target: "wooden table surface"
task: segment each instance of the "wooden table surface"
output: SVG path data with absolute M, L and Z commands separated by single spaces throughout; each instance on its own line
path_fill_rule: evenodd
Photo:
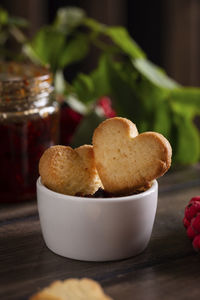
M 64 258 L 56 255 L 46 248 L 42 237 L 37 209 L 36 201 L 20 204 L 0 205 L 0 300 L 23 300 L 28 299 L 30 295 L 57 279 L 64 279 L 72 277 L 80 278 L 87 277 L 97 280 L 104 288 L 107 293 L 116 300 L 141 300 L 146 299 L 151 300 L 190 299 L 200 299 L 200 255 L 193 250 L 191 244 L 186 235 L 182 222 L 185 207 L 192 196 L 200 195 L 200 165 L 171 172 L 159 180 L 159 198 L 156 218 L 151 239 L 147 248 L 141 255 L 120 261 L 99 263 L 78 261 Z

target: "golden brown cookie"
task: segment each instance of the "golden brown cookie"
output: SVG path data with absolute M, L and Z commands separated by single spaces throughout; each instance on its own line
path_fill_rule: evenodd
M 68 279 L 64 281 L 57 281 L 51 284 L 49 287 L 45 288 L 40 292 L 34 295 L 29 299 L 32 300 L 113 300 L 108 296 L 106 295 L 100 285 L 95 281 L 90 279 L 84 278 L 82 279 Z
M 57 145 L 51 147 L 44 152 L 40 160 L 39 165 L 39 171 L 41 178 L 43 184 L 50 189 L 56 192 L 68 195 L 90 195 L 94 194 L 101 186 L 101 182 L 98 175 L 95 165 L 93 149 L 92 145 L 84 145 L 78 148 L 74 149 L 70 147 L 66 146 L 61 146 Z
M 137 130 L 134 124 L 130 121 L 124 118 L 116 118 L 108 119 L 101 123 L 94 132 L 93 139 L 93 147 L 95 158 L 96 167 L 105 190 L 111 193 L 118 194 L 129 193 L 143 186 L 148 185 L 149 182 L 165 173 L 169 168 L 171 164 L 171 160 L 172 150 L 170 144 L 166 138 L 160 134 L 155 132 L 147 132 L 137 135 Z

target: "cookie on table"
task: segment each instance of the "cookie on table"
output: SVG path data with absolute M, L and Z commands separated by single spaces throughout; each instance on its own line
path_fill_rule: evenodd
M 53 283 L 48 287 L 44 288 L 43 290 L 32 296 L 29 300 L 113 300 L 108 296 L 106 295 L 100 285 L 95 281 L 87 278 L 82 278 L 84 279 L 68 279 L 64 281 L 57 281 Z
M 171 164 L 172 149 L 167 139 L 161 134 L 154 132 L 146 132 L 138 135 L 137 128 L 131 121 L 124 118 L 116 117 L 104 121 L 95 129 L 93 137 L 93 145 L 96 167 L 105 190 L 114 194 L 128 194 L 133 192 L 144 186 L 148 186 L 151 181 L 163 175 L 169 168 Z

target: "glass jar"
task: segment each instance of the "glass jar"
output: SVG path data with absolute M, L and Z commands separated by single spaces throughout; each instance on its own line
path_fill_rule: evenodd
M 0 64 L 0 139 L 1 143 L 0 150 L 0 202 L 13 202 L 33 199 L 35 195 L 36 187 L 36 180 L 38 176 L 38 166 L 39 160 L 44 150 L 58 142 L 59 110 L 57 103 L 54 99 L 53 95 L 52 80 L 52 76 L 46 69 L 27 64 L 8 63 Z

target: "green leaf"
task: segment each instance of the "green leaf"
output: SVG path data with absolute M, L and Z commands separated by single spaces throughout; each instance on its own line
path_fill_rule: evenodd
M 193 107 L 196 113 L 200 114 L 200 88 L 186 87 L 182 87 L 184 88 L 175 89 L 171 92 L 171 96 L 173 100 L 173 102 L 180 103 L 180 105 L 184 106 L 189 109 L 189 107 Z
M 50 65 L 52 70 L 55 71 L 59 64 L 59 59 L 65 44 L 65 36 L 60 32 L 56 31 L 49 26 L 45 26 L 38 32 L 34 38 L 31 43 L 27 44 L 24 48 L 25 53 L 30 57 L 30 59 L 36 60 L 40 62 L 41 64 L 46 65 Z
M 157 86 L 168 89 L 173 89 L 179 87 L 179 86 L 175 81 L 168 77 L 162 69 L 155 65 L 151 62 L 144 58 L 140 58 L 138 59 L 132 60 L 132 62 L 134 66 L 138 71 L 140 73 L 147 79 Z
M 155 131 L 162 134 L 168 139 L 170 138 L 171 128 L 172 127 L 171 112 L 170 106 L 168 102 L 169 101 L 161 101 L 157 102 L 157 105 L 153 108 L 155 109 L 154 114 L 155 115 L 154 118 L 153 131 Z
M 107 57 L 104 62 L 105 74 L 109 94 L 108 95 L 112 97 L 114 106 L 119 116 L 126 117 L 130 119 L 134 122 L 139 123 L 142 119 L 143 109 L 142 104 L 139 100 L 138 96 L 135 92 L 135 84 L 133 81 L 132 86 L 122 75 L 122 71 L 119 64 L 114 62 L 111 58 Z
M 28 21 L 26 19 L 19 17 L 10 16 L 6 10 L 0 7 L 0 25 L 4 25 L 13 26 L 13 25 L 19 27 L 27 27 L 28 25 Z
M 44 63 L 42 60 L 33 48 L 30 43 L 25 43 L 27 44 L 23 45 L 22 50 L 25 55 L 34 63 L 36 64 L 40 64 L 45 65 L 45 61 Z
M 145 55 L 144 53 L 134 40 L 132 39 L 127 30 L 123 27 L 106 27 L 108 28 L 104 31 L 106 35 L 108 35 L 111 39 L 120 49 L 124 51 L 124 53 L 128 55 L 132 58 L 134 59 L 138 58 L 142 58 L 146 56 Z
M 95 95 L 94 94 L 94 87 L 92 79 L 90 76 L 80 73 L 76 79 L 75 79 L 73 83 L 74 89 L 80 100 L 81 101 L 85 103 L 88 103 L 94 100 Z
M 99 60 L 98 67 L 91 73 L 91 77 L 93 82 L 95 92 L 95 96 L 96 98 L 100 98 L 101 96 L 108 95 L 106 96 L 110 95 L 110 86 L 108 78 L 107 69 L 107 59 L 108 59 L 106 55 L 102 55 Z
M 60 54 L 59 63 L 59 67 L 62 68 L 63 68 L 70 64 L 81 60 L 87 55 L 89 48 L 89 41 L 86 36 L 87 35 L 82 34 L 78 34 L 72 39 L 68 40 L 65 46 Z
M 88 41 L 87 37 L 83 34 L 77 34 L 74 38 L 66 40 L 65 35 L 61 32 L 57 31 L 53 28 L 49 26 L 45 26 L 39 31 L 31 42 L 25 45 L 24 51 L 29 58 L 36 62 L 39 62 L 44 65 L 50 65 L 52 70 L 55 72 L 58 69 L 62 69 L 70 64 L 80 60 L 84 58 L 88 52 L 89 44 L 88 46 Z
M 137 97 L 141 102 L 141 104 L 146 115 L 147 117 L 147 114 L 153 114 L 156 109 L 161 105 L 163 101 L 165 101 L 169 98 L 170 92 L 168 89 L 155 85 L 135 69 L 132 63 L 128 60 L 127 62 L 121 63 L 123 62 L 118 63 L 118 67 L 120 74 L 133 90 Z
M 113 99 L 114 107 L 119 115 L 131 119 L 138 127 L 141 131 L 153 129 L 154 116 L 155 108 L 157 104 L 168 96 L 168 92 L 164 89 L 159 88 L 155 86 L 144 78 L 139 77 L 135 72 L 133 66 L 129 65 L 125 68 L 123 64 L 119 63 L 113 62 L 111 58 L 105 56 L 102 62 L 100 75 L 96 81 L 96 82 L 101 84 L 101 76 L 105 83 L 103 86 L 95 85 L 95 90 L 103 88 L 104 95 L 109 95 Z
M 64 75 L 62 70 L 57 70 L 54 76 L 54 85 L 56 93 L 60 94 L 64 94 L 66 83 L 65 78 L 64 80 Z
M 179 102 L 174 101 L 174 97 L 171 101 L 170 99 L 170 104 L 172 108 L 172 109 L 176 114 L 180 114 L 181 115 L 185 118 L 190 120 L 191 119 L 196 115 L 198 114 L 198 111 L 197 111 L 195 106 L 194 105 L 188 104 L 188 105 L 184 103 L 185 104 L 183 104 Z
M 105 121 L 105 117 L 101 116 L 98 112 L 94 110 L 94 111 L 84 117 L 77 129 L 74 136 L 73 137 L 71 145 L 74 147 L 78 147 L 85 144 L 91 144 L 92 142 L 92 138 L 94 130 L 104 119 Z
M 131 63 L 127 62 L 123 63 L 115 63 L 110 56 L 104 55 L 100 59 L 98 67 L 90 76 L 82 75 L 75 81 L 76 89 L 75 89 L 82 101 L 87 101 L 98 98 L 105 95 L 110 96 L 113 100 L 115 109 L 119 115 L 129 118 L 136 123 L 140 131 L 153 130 L 154 127 L 167 136 L 169 135 L 170 128 L 170 124 L 167 123 L 167 117 L 166 106 L 168 109 L 168 105 L 165 100 L 169 97 L 169 90 L 155 86 L 151 82 L 140 76 Z M 167 125 L 163 125 L 163 119 L 166 124 Z
M 200 154 L 200 137 L 199 133 L 197 129 L 194 125 L 192 121 L 178 114 L 174 114 L 173 119 L 174 123 L 176 126 L 176 143 L 175 143 L 173 148 L 174 152 L 174 159 L 176 163 L 185 164 L 193 164 L 197 162 L 198 162 Z M 174 131 L 173 135 L 174 141 L 175 139 L 175 133 Z
M 8 25 L 13 25 L 19 27 L 28 27 L 29 23 L 27 20 L 19 17 L 9 17 L 8 23 L 10 24 Z
M 73 29 L 80 25 L 83 21 L 85 17 L 85 12 L 83 9 L 76 7 L 64 7 L 59 9 L 58 9 L 56 17 L 54 24 L 55 28 L 67 34 Z
M 84 21 L 84 25 L 88 27 L 95 33 L 104 33 L 105 29 L 106 31 L 107 26 L 99 22 L 94 19 L 90 18 L 85 18 Z
M 8 12 L 4 9 L 0 7 L 0 24 L 2 25 L 6 25 L 8 23 L 9 17 Z
M 151 130 L 158 131 L 166 136 L 170 135 L 168 131 L 170 127 L 167 121 L 168 108 L 169 106 L 168 104 L 169 90 L 159 87 L 140 75 L 134 87 L 134 90 L 138 98 L 140 103 L 140 107 L 142 111 L 141 116 L 141 122 L 139 119 L 139 125 L 138 127 L 141 132 L 146 131 L 153 131 Z
M 74 110 L 82 115 L 86 115 L 91 110 L 88 110 L 88 107 L 81 102 L 79 101 L 81 100 L 77 99 L 76 95 L 72 94 L 68 94 L 70 95 L 66 95 L 65 100 L 66 103 Z

